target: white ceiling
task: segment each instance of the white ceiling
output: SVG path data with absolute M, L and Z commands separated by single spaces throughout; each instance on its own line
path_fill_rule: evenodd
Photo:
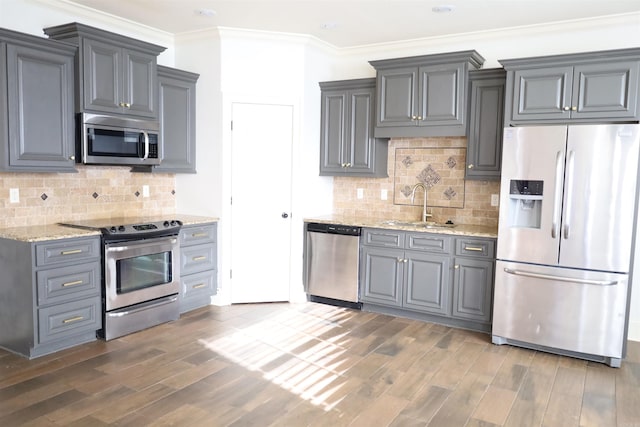
M 226 27 L 312 35 L 337 47 L 349 47 L 495 29 L 629 13 L 640 12 L 640 0 L 382 0 L 66 0 L 70 3 L 75 3 L 175 34 L 218 27 Z M 440 5 L 451 5 L 456 8 L 451 13 L 433 13 L 432 8 Z M 197 14 L 196 10 L 209 10 L 216 12 L 210 17 Z

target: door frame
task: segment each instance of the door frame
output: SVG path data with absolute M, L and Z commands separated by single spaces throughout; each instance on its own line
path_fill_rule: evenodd
M 289 275 L 290 293 L 290 302 L 298 302 L 306 300 L 302 283 L 302 261 L 297 259 L 293 254 L 302 253 L 303 241 L 303 232 L 297 233 L 296 230 L 303 230 L 303 219 L 295 212 L 302 212 L 302 208 L 294 195 L 299 194 L 301 184 L 297 184 L 295 177 L 299 176 L 300 154 L 301 116 L 300 112 L 302 104 L 300 98 L 230 93 L 222 93 L 222 120 L 222 183 L 221 196 L 222 200 L 221 219 L 218 224 L 219 238 L 219 291 L 215 299 L 215 303 L 221 305 L 231 305 L 231 282 L 230 273 L 232 265 L 231 260 L 231 217 L 232 211 L 231 207 L 232 149 L 232 139 L 231 122 L 234 103 L 285 105 L 293 106 L 291 164 L 291 236 L 289 244 L 290 268 Z M 215 139 L 210 142 L 215 144 Z

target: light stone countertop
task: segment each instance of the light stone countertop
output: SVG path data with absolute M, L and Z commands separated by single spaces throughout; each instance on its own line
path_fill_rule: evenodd
M 445 227 L 441 228 L 426 228 L 417 224 L 413 225 L 389 224 L 390 218 L 367 218 L 339 215 L 325 215 L 321 216 L 304 218 L 304 222 L 309 222 L 324 223 L 371 228 L 401 230 L 415 232 L 426 232 L 438 234 L 491 238 L 497 238 L 497 227 L 474 225 L 459 224 L 452 228 Z M 398 221 L 401 222 L 409 222 L 407 221 Z
M 5 228 L 0 228 L 0 238 L 28 242 L 38 242 L 61 239 L 85 237 L 90 236 L 101 236 L 100 231 L 77 228 L 55 224 L 48 225 L 28 226 Z M 157 221 L 165 219 L 177 219 L 183 222 L 184 225 L 197 225 L 218 222 L 219 218 L 200 216 L 175 214 L 173 215 L 146 217 L 131 217 L 125 219 L 130 223 L 139 223 Z

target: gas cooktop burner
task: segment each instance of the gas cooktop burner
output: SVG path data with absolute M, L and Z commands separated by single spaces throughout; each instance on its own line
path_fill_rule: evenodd
M 121 239 L 130 239 L 156 237 L 169 236 L 178 234 L 182 225 L 181 221 L 173 219 L 157 220 L 152 220 L 145 218 L 110 218 L 106 219 L 100 219 L 62 223 L 62 225 L 73 227 L 100 231 L 106 240 Z

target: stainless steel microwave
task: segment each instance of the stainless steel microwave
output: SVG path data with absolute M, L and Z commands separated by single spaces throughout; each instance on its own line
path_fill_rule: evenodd
M 82 163 L 98 165 L 127 165 L 134 166 L 159 165 L 162 158 L 161 147 L 159 143 L 159 123 L 156 121 L 138 120 L 115 116 L 86 113 L 79 113 L 78 118 L 78 128 L 80 133 L 79 144 L 79 157 Z

